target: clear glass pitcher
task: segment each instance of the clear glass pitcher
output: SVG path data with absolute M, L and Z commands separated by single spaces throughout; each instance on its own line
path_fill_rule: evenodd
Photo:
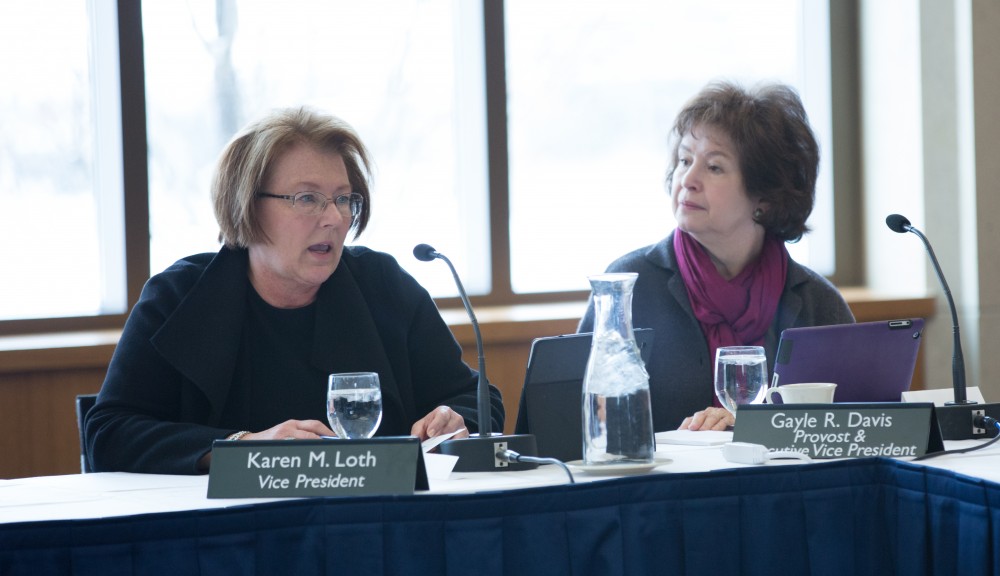
M 593 339 L 583 384 L 583 459 L 586 464 L 645 463 L 652 461 L 655 449 L 650 400 L 649 381 L 633 332 L 631 314 L 633 287 L 639 274 L 633 273 L 590 275 L 595 312 L 595 321 Z

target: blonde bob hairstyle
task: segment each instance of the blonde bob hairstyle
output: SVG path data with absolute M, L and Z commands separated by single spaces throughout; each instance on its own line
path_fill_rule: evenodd
M 362 209 L 351 225 L 356 240 L 364 230 L 371 216 L 370 188 L 371 174 L 369 153 L 357 134 L 346 122 L 334 116 L 305 107 L 278 109 L 247 126 L 228 143 L 219 158 L 211 186 L 211 193 L 216 219 L 220 228 L 219 240 L 230 248 L 246 248 L 253 244 L 269 242 L 258 221 L 257 198 L 269 176 L 272 165 L 283 153 L 296 144 L 305 143 L 324 151 L 339 154 L 345 163 L 352 192 L 362 195 L 363 200 Z

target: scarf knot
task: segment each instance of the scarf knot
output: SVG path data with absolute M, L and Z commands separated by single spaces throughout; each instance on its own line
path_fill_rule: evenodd
M 683 280 L 695 315 L 700 324 L 707 341 L 712 362 L 719 347 L 741 345 L 762 345 L 767 331 L 776 313 L 786 279 L 788 255 L 783 242 L 771 235 L 767 235 L 760 255 L 734 278 L 727 280 L 718 272 L 708 253 L 696 240 L 680 229 L 674 231 L 673 245 L 680 273 Z

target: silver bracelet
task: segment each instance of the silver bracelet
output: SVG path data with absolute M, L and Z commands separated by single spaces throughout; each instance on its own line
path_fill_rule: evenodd
M 249 431 L 240 431 L 230 435 L 225 439 L 228 441 L 237 441 L 252 433 Z

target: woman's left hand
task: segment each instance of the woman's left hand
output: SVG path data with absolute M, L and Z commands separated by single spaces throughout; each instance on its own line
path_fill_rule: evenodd
M 470 436 L 463 417 L 447 406 L 440 406 L 412 425 L 411 435 L 416 436 L 422 441 L 432 437 L 451 432 L 458 431 L 452 438 L 464 438 Z
M 734 425 L 734 418 L 725 408 L 709 407 L 686 418 L 679 427 L 680 430 L 711 430 L 722 431 Z

